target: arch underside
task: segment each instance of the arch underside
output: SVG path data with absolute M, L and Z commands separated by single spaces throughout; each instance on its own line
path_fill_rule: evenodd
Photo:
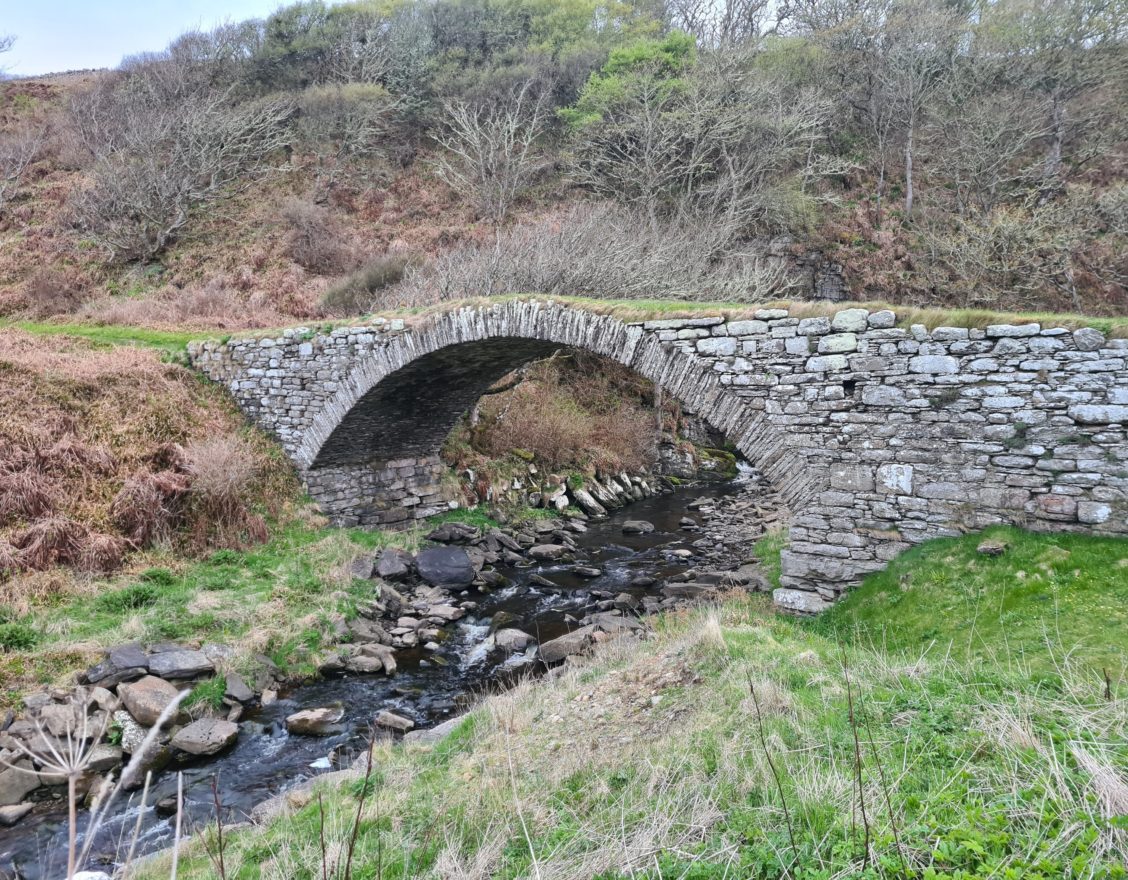
M 421 356 L 383 378 L 361 396 L 330 435 L 312 464 L 311 469 L 415 458 L 434 455 L 462 415 L 498 380 L 528 362 L 548 356 L 565 346 L 545 340 L 510 337 L 499 337 L 479 341 L 456 343 Z

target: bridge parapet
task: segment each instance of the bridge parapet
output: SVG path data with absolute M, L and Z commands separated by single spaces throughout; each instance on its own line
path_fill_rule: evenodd
M 194 366 L 229 389 L 249 418 L 276 436 L 297 467 L 312 495 L 339 523 L 386 526 L 426 515 L 444 504 L 437 450 L 456 419 L 494 380 L 519 364 L 565 345 L 615 358 L 658 384 L 729 437 L 776 485 L 792 507 L 791 544 L 784 557 L 785 602 L 814 611 L 845 587 L 917 541 L 1005 521 L 1037 528 L 1128 534 L 1128 340 L 1106 338 L 1096 330 L 1001 324 L 982 329 L 898 327 L 893 312 L 846 308 L 831 316 L 794 317 L 785 309 L 760 309 L 741 319 L 712 315 L 629 323 L 568 304 L 515 300 L 432 315 L 412 324 L 394 318 L 322 333 L 299 327 L 276 336 L 194 344 L 189 351 Z

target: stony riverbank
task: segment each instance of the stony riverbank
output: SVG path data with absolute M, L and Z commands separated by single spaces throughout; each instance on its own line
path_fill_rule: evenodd
M 371 598 L 361 604 L 355 617 L 337 616 L 330 622 L 340 641 L 324 652 L 320 670 L 323 676 L 395 676 L 401 664 L 439 667 L 448 662 L 445 645 L 464 618 L 480 614 L 479 605 L 492 593 L 507 590 L 515 579 L 548 595 L 583 592 L 563 632 L 545 634 L 500 611 L 489 618 L 479 649 L 507 654 L 506 672 L 518 674 L 560 662 L 618 634 L 647 637 L 646 615 L 706 600 L 727 589 L 767 590 L 769 586 L 752 560 L 752 545 L 774 515 L 775 500 L 755 478 L 723 498 L 686 496 L 677 547 L 658 546 L 654 573 L 642 573 L 619 591 L 598 588 L 605 563 L 582 544 L 588 531 L 608 524 L 581 516 L 538 519 L 517 527 L 477 527 L 458 522 L 443 523 L 428 533 L 426 546 L 414 555 L 394 549 L 356 559 L 353 574 L 371 584 Z M 125 785 L 138 786 L 146 770 L 160 771 L 203 761 L 231 749 L 246 726 L 245 715 L 273 702 L 289 684 L 265 657 L 260 675 L 249 681 L 227 669 L 227 647 L 216 644 L 119 645 L 82 675 L 82 685 L 28 695 L 22 715 L 4 719 L 0 759 L 21 767 L 0 772 L 0 815 L 10 824 L 35 811 L 53 808 L 65 794 L 65 778 L 50 770 L 49 749 L 62 747 L 68 734 L 92 746 L 89 761 L 78 778 L 78 793 L 89 801 L 120 779 L 123 763 L 135 756 L 150 728 L 181 691 L 205 687 L 215 698 L 172 713 L 135 766 L 139 773 Z M 323 714 L 287 723 L 293 735 L 339 731 L 332 705 Z M 400 733 L 416 726 L 414 719 L 390 708 L 370 714 Z M 624 535 L 643 535 L 654 527 L 648 521 L 622 521 Z

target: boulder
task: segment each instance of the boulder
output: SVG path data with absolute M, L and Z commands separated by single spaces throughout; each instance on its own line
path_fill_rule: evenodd
M 535 641 L 532 636 L 517 628 L 505 628 L 497 631 L 494 635 L 495 645 L 500 649 L 510 653 L 524 651 L 529 644 Z
M 31 803 L 22 803 L 0 807 L 0 826 L 11 826 L 15 824 L 32 810 L 33 806 Z
M 406 732 L 414 728 L 415 724 L 412 720 L 387 710 L 382 710 L 375 716 L 375 723 L 379 726 Z
M 475 572 L 469 556 L 464 549 L 455 547 L 438 547 L 422 550 L 416 558 L 416 566 L 420 576 L 425 582 L 434 586 L 447 587 L 469 587 L 475 578 Z
M 655 526 L 651 523 L 647 521 L 637 520 L 628 520 L 623 523 L 622 528 L 623 534 L 648 534 L 655 531 Z
M 148 669 L 148 656 L 135 644 L 126 644 L 111 649 L 107 652 L 104 660 L 87 670 L 83 677 L 87 683 L 98 685 L 103 688 L 111 688 L 124 681 L 132 680 L 145 675 Z
M 367 655 L 358 654 L 349 657 L 344 661 L 343 666 L 344 670 L 359 674 L 374 674 L 384 671 L 384 664 L 381 658 Z
M 560 559 L 568 552 L 568 548 L 564 545 L 560 544 L 537 544 L 529 548 L 527 555 L 531 558 L 538 561 L 552 561 Z
M 465 612 L 461 609 L 451 605 L 446 604 L 430 605 L 426 610 L 427 617 L 434 617 L 446 622 L 457 620 L 464 616 Z
M 987 539 L 981 542 L 977 547 L 977 552 L 982 555 L 994 557 L 1000 556 L 1004 554 L 1007 548 L 1007 544 L 1003 541 Z
M 225 697 L 231 700 L 244 704 L 253 701 L 255 695 L 254 691 L 238 673 L 229 673 L 226 675 L 225 692 Z
M 316 736 L 323 736 L 338 732 L 338 724 L 344 716 L 344 708 L 338 705 L 299 711 L 288 716 L 285 721 L 288 732 L 295 735 Z
M 94 746 L 90 751 L 87 766 L 89 770 L 101 773 L 118 767 L 123 762 L 123 751 L 121 747 L 106 743 L 101 743 Z
M 172 747 L 192 755 L 214 755 L 233 744 L 238 737 L 239 731 L 238 725 L 225 720 L 210 718 L 201 718 L 191 723 L 176 733 L 171 740 Z
M 396 581 L 407 577 L 410 573 L 413 560 L 410 555 L 400 549 L 386 549 L 381 554 L 376 563 L 376 572 L 382 578 L 389 581 Z
M 23 759 L 12 763 L 12 766 L 0 765 L 0 800 L 0 808 L 18 804 L 31 792 L 40 786 L 40 782 L 36 774 L 28 771 L 32 770 L 31 760 Z
M 452 732 L 465 720 L 466 715 L 451 718 L 429 729 L 411 731 L 404 736 L 404 742 L 427 745 L 440 741 Z
M 350 567 L 352 578 L 363 580 L 368 580 L 372 578 L 376 570 L 376 565 L 375 558 L 367 553 L 354 559 Z
M 375 642 L 390 645 L 392 640 L 388 632 L 381 626 L 363 618 L 359 617 L 348 623 L 347 628 L 355 643 L 366 643 Z
M 167 679 L 186 679 L 215 672 L 213 662 L 201 651 L 183 649 L 151 654 L 149 658 L 149 670 L 151 675 Z
M 53 703 L 42 708 L 39 713 L 39 720 L 51 735 L 57 737 L 65 737 L 69 734 L 75 737 L 91 737 L 98 732 L 95 726 L 86 721 L 84 708 L 75 703 L 69 703 L 63 704 Z
M 383 670 L 386 674 L 391 675 L 396 672 L 397 666 L 394 651 L 390 647 L 377 643 L 372 643 L 360 646 L 356 653 L 361 656 L 377 658 L 381 661 Z
M 591 645 L 593 627 L 582 627 L 574 631 L 544 643 L 540 647 L 540 657 L 546 663 L 553 663 L 561 661 L 568 657 L 584 652 Z
M 587 578 L 594 578 L 599 577 L 603 574 L 603 570 L 597 567 L 582 565 L 577 565 L 572 568 L 573 573 L 579 576 Z
M 118 694 L 129 713 L 140 725 L 149 726 L 156 724 L 162 712 L 176 699 L 178 692 L 176 687 L 161 678 L 149 675 L 135 682 L 119 685 Z
M 440 525 L 426 535 L 426 539 L 438 543 L 467 543 L 476 539 L 481 535 L 478 528 L 463 523 L 449 522 Z
M 590 492 L 582 488 L 570 490 L 572 498 L 575 502 L 584 512 L 590 516 L 607 516 L 607 509 L 594 498 Z

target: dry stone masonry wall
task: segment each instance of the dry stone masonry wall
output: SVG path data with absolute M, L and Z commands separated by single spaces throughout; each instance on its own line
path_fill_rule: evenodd
M 318 333 L 301 327 L 278 336 L 193 344 L 189 354 L 198 369 L 227 387 L 250 418 L 278 438 L 324 511 L 342 524 L 389 525 L 428 515 L 448 505 L 436 452 L 455 421 L 491 383 L 518 365 L 565 345 L 615 358 L 658 384 L 727 436 L 773 483 L 794 513 L 777 602 L 799 611 L 817 611 L 865 574 L 917 542 L 1005 521 L 1033 528 L 1128 534 L 1128 339 L 1107 339 L 1095 329 L 1070 330 L 1033 324 L 989 326 L 985 329 L 898 327 L 894 312 L 848 308 L 828 317 L 792 317 L 785 309 L 762 309 L 741 320 L 710 316 L 630 323 L 567 305 L 533 301 L 511 301 L 434 315 L 410 325 L 398 319 Z

